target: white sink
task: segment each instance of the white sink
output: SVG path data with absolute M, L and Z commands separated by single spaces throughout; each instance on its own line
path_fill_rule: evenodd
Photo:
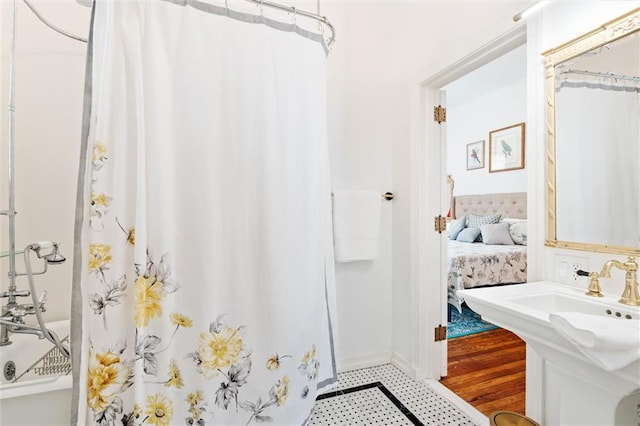
M 597 298 L 586 295 L 584 290 L 553 282 L 536 282 L 530 283 L 463 290 L 459 292 L 471 309 L 480 314 L 483 319 L 511 331 L 520 337 L 543 359 L 542 372 L 543 424 L 548 425 L 638 425 L 638 407 L 640 403 L 640 360 L 616 371 L 606 371 L 581 353 L 577 347 L 557 332 L 551 325 L 548 314 L 556 312 L 576 312 L 613 317 L 624 321 L 640 319 L 640 307 L 627 306 L 618 302 L 618 298 L 608 297 Z
M 581 294 L 571 295 L 555 292 L 547 292 L 549 293 L 531 294 L 526 295 L 509 297 L 504 300 L 521 306 L 528 309 L 533 309 L 548 314 L 554 312 L 577 312 L 594 315 L 611 316 L 628 319 L 637 319 L 638 314 L 635 309 L 617 305 L 610 300 L 601 300 Z

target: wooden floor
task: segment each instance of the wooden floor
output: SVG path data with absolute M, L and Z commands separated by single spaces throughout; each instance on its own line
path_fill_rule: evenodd
M 493 411 L 508 410 L 525 415 L 525 343 L 518 337 L 505 329 L 496 329 L 490 331 L 448 340 L 448 377 L 441 379 L 441 383 L 488 417 Z

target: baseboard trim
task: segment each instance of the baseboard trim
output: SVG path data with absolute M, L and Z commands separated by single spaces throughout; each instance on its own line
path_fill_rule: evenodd
M 420 377 L 420 372 L 418 368 L 414 366 L 403 356 L 395 352 L 392 353 L 378 354 L 374 354 L 341 360 L 337 365 L 338 373 L 377 366 L 390 363 L 395 366 L 414 380 L 420 380 L 425 377 Z
M 372 367 L 390 363 L 392 362 L 392 358 L 391 354 L 385 353 L 387 354 L 374 354 L 340 360 L 337 364 L 337 369 L 339 373 L 354 370 Z
M 405 357 L 401 355 L 396 352 L 393 352 L 391 358 L 391 363 L 399 369 L 404 373 L 414 380 L 416 380 L 417 376 L 417 368 L 410 363 Z

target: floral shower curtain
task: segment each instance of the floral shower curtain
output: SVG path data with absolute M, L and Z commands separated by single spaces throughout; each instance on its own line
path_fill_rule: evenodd
M 160 425 L 191 424 L 243 425 L 270 421 L 279 425 L 298 425 L 306 423 L 318 391 L 332 384 L 336 378 L 333 344 L 335 302 L 325 106 L 325 48 L 321 37 L 291 25 L 239 13 L 195 1 L 99 2 L 94 6 L 85 116 L 86 153 L 81 178 L 76 235 L 74 343 L 74 387 L 76 424 Z

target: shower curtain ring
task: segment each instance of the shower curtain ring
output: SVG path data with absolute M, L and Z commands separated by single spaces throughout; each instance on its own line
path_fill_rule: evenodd
M 295 6 L 291 6 L 291 8 L 293 12 L 293 19 L 292 21 L 293 25 L 297 25 L 296 19 L 297 17 L 297 10 Z

